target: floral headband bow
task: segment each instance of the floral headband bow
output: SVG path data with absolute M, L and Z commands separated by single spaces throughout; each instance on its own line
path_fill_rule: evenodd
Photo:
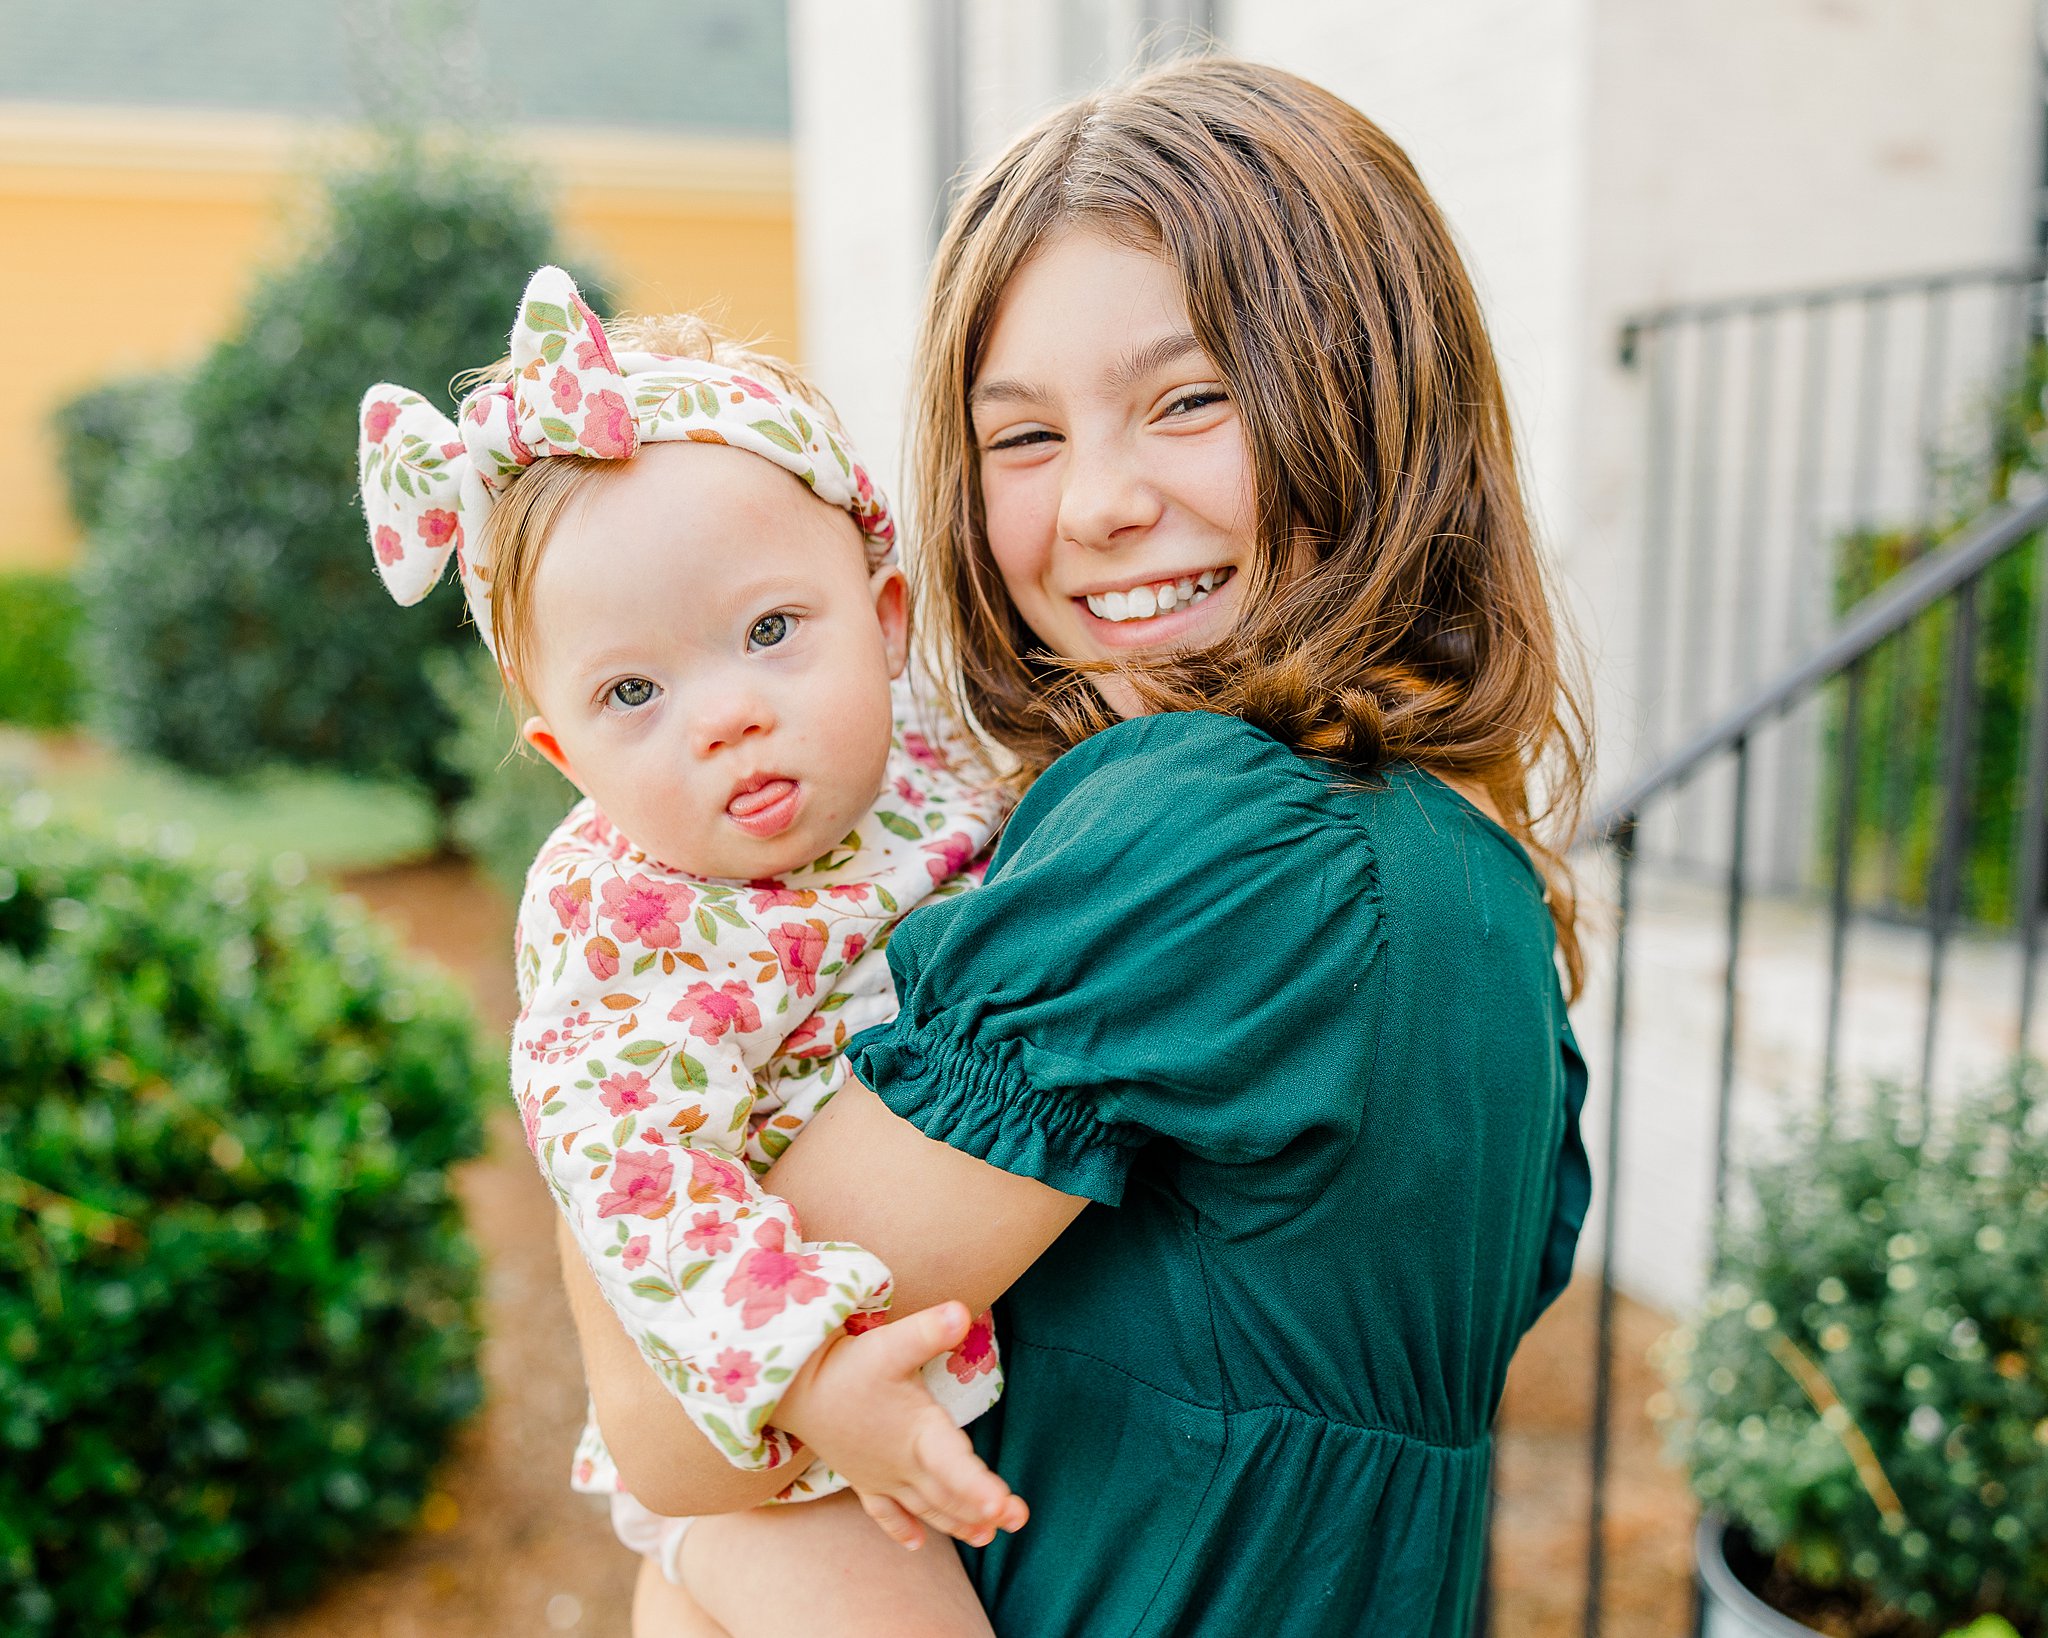
M 359 479 L 377 571 L 395 601 L 408 606 L 425 597 L 455 554 L 469 609 L 486 645 L 496 654 L 490 615 L 490 565 L 479 556 L 482 524 L 502 492 L 526 465 L 553 455 L 629 459 L 643 441 L 717 442 L 754 452 L 792 473 L 825 501 L 850 513 L 863 534 L 871 566 L 890 560 L 895 530 L 886 502 L 860 463 L 814 407 L 722 365 L 649 353 L 613 353 L 600 325 L 565 270 L 547 265 L 531 276 L 510 334 L 512 379 L 479 387 L 463 400 L 454 423 L 413 390 L 385 383 L 371 388 L 360 405 Z

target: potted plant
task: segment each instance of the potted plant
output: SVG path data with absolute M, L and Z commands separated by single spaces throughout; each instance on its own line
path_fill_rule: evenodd
M 1956 1631 L 2048 1636 L 2048 1092 L 2036 1065 L 1928 1112 L 1896 1089 L 1880 1087 L 1855 1108 L 1807 1123 L 1737 1180 L 1738 1206 L 1721 1234 L 1717 1277 L 1698 1319 L 1659 1344 L 1668 1389 L 1652 1404 L 1705 1512 L 1699 1538 L 1705 1633 L 1717 1638 L 1823 1633 L 1842 1638 L 1939 1638 Z

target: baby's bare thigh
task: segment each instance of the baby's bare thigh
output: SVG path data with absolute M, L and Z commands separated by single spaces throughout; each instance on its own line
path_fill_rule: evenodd
M 632 1638 L 730 1638 L 725 1629 L 707 1615 L 685 1589 L 668 1583 L 654 1559 L 642 1558 L 632 1608 Z
M 932 1531 L 916 1552 L 900 1547 L 865 1515 L 852 1493 L 843 1492 L 823 1500 L 698 1519 L 691 1527 L 681 1552 L 685 1579 L 699 1606 L 735 1638 L 990 1638 L 993 1634 L 950 1540 Z

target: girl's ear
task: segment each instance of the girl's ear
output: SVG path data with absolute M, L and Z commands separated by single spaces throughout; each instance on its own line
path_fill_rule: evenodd
M 542 717 L 537 715 L 527 719 L 521 730 L 523 739 L 567 779 L 581 787 L 557 739 Z
M 877 618 L 883 634 L 890 675 L 893 679 L 901 675 L 907 662 L 909 634 L 909 596 L 907 580 L 900 566 L 889 565 L 875 572 L 870 581 Z

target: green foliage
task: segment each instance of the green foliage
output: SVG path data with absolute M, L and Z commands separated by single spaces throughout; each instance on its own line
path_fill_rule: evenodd
M 1944 710 L 1957 623 L 1953 599 L 1942 601 L 1873 655 L 1866 665 L 1853 811 L 1852 882 L 1858 898 L 1921 911 L 1930 903 L 1946 804 Z M 2010 924 L 2016 904 L 2018 823 L 2025 766 L 2030 662 L 2038 549 L 2021 548 L 1989 568 L 1979 582 L 1975 709 L 1959 907 L 1965 916 L 1986 924 Z M 1848 608 L 1948 541 L 1896 532 L 1848 537 L 1840 546 L 1837 606 Z M 1841 738 L 1845 725 L 1844 695 L 1838 687 L 1830 706 L 1828 766 L 1831 787 L 1839 780 Z M 1832 790 L 1822 806 L 1824 847 L 1832 848 L 1836 808 Z
M 266 1609 L 304 1597 L 337 1565 L 413 1519 L 452 1429 L 477 1406 L 476 1260 L 449 1185 L 449 1167 L 481 1149 L 480 1107 L 499 1072 L 482 1058 L 468 1009 L 444 980 L 406 966 L 361 911 L 266 872 L 191 866 L 0 815 L 0 1630 L 24 1638 L 192 1638 L 234 1630 Z
M 7 613 L 0 625 L 0 721 L 49 730 L 71 726 L 79 719 L 80 679 L 74 655 L 81 615 L 79 596 L 69 576 L 33 572 L 0 573 L 0 605 Z
M 1899 1093 L 1883 1088 L 1856 1115 L 1794 1134 L 1785 1159 L 1753 1168 L 1754 1210 L 1723 1233 L 1721 1274 L 1697 1324 L 1666 1339 L 1661 1354 L 1673 1391 L 1667 1430 L 1702 1502 L 1729 1515 L 1788 1571 L 1815 1587 L 1858 1589 L 1935 1630 L 1998 1613 L 2038 1638 L 2048 1596 L 2048 1340 L 2048 1098 L 2038 1066 L 1967 1096 L 1924 1129 Z
M 381 378 L 442 395 L 453 375 L 500 357 L 519 293 L 532 269 L 558 255 L 550 219 L 525 178 L 475 157 L 399 146 L 371 168 L 331 181 L 326 225 L 302 260 L 261 281 L 233 332 L 202 361 L 111 489 L 85 572 L 91 654 L 105 722 L 118 742 L 211 775 L 235 774 L 269 759 L 416 778 L 446 804 L 462 782 L 440 752 L 453 724 L 422 673 L 428 652 L 474 639 L 461 633 L 462 599 L 450 590 L 409 611 L 393 606 L 375 576 L 355 488 L 356 413 L 363 391 Z
M 70 509 L 81 531 L 89 536 L 98 530 L 105 515 L 106 497 L 115 478 L 143 449 L 151 432 L 174 408 L 183 379 L 171 374 L 149 374 L 118 379 L 94 387 L 63 404 L 52 416 L 52 427 Z
M 1915 911 L 1928 908 L 1944 822 L 1944 703 L 1957 621 L 1954 599 L 1946 599 L 1873 654 L 1865 664 L 1852 825 L 1852 882 L 1857 898 Z M 2017 857 L 2039 541 L 2006 555 L 1979 580 L 1976 704 L 1959 904 L 1964 916 L 1988 924 L 2010 924 L 2017 901 Z M 2036 343 L 2002 398 L 1986 470 L 1950 474 L 1948 487 L 1968 501 L 1955 507 L 1960 519 L 1936 531 L 1855 532 L 1836 545 L 1834 600 L 1838 613 L 1850 609 L 1977 521 L 1984 507 L 2004 502 L 2019 474 L 2043 470 L 2044 388 L 2048 388 L 2048 348 Z M 1826 764 L 1830 787 L 1838 786 L 1846 713 L 1845 692 L 1838 685 L 1828 707 Z M 1837 799 L 1831 791 L 1820 807 L 1822 856 L 1832 853 Z
M 450 761 L 467 782 L 468 792 L 455 814 L 455 834 L 462 847 L 510 897 L 518 898 L 529 867 L 542 842 L 578 798 L 577 789 L 516 738 L 517 713 L 505 696 L 496 666 L 478 644 L 469 653 L 437 655 L 429 672 L 434 689 L 458 726 L 447 751 Z

